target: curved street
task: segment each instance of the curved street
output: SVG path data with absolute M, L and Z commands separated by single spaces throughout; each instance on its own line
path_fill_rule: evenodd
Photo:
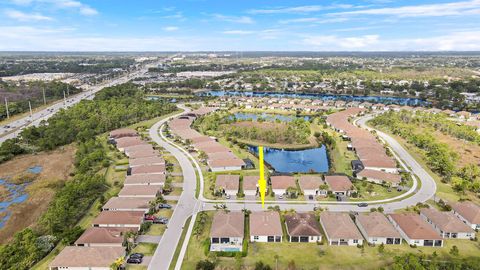
M 154 255 L 148 269 L 168 269 L 171 263 L 177 263 L 175 269 L 180 269 L 192 230 L 196 215 L 200 210 L 214 210 L 220 204 L 225 204 L 229 210 L 239 210 L 246 209 L 254 211 L 262 211 L 262 206 L 255 200 L 210 200 L 203 197 L 203 176 L 200 166 L 193 156 L 181 147 L 167 139 L 161 132 L 162 126 L 172 118 L 162 120 L 153 125 L 150 130 L 150 135 L 153 140 L 176 158 L 181 166 L 184 180 L 183 190 L 174 213 Z M 415 205 L 420 202 L 424 202 L 432 198 L 436 191 L 436 185 L 434 180 L 408 152 L 392 137 L 380 131 L 376 130 L 379 137 L 388 144 L 395 156 L 405 168 L 417 177 L 411 190 L 395 198 L 376 201 L 366 201 L 371 206 L 384 208 L 385 212 L 392 212 L 396 210 Z M 277 205 L 282 209 L 293 209 L 297 211 L 312 211 L 314 206 L 320 206 L 331 211 L 370 211 L 370 207 L 359 207 L 357 202 L 310 202 L 266 201 L 266 205 Z M 180 239 L 185 223 L 190 216 L 192 217 L 181 251 L 176 262 L 172 262 L 176 247 Z M 371 130 L 365 123 L 373 116 L 364 116 L 356 121 L 361 127 Z M 195 198 L 197 179 L 197 173 L 200 179 L 199 199 Z M 178 116 L 189 111 L 186 107 L 179 105 L 185 111 L 174 116 Z

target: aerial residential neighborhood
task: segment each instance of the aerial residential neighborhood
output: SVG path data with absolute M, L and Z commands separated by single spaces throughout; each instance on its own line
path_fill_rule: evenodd
M 182 1 L 0 0 L 0 220 L 0 270 L 378 270 L 414 269 L 419 270 L 480 270 L 480 31 L 479 0 L 348 0 Z

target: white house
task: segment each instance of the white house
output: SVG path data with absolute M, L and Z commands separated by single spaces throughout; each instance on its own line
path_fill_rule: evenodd
M 290 242 L 318 242 L 322 240 L 320 226 L 314 214 L 306 213 L 293 213 L 295 214 L 285 215 L 285 221 L 286 227 Z
M 421 218 L 418 214 L 412 213 L 401 213 L 397 214 L 390 214 L 388 217 L 389 219 L 400 234 L 407 242 L 410 245 L 420 246 L 439 247 L 443 247 L 443 240 L 439 233 L 428 223 Z
M 213 219 L 210 234 L 210 251 L 235 251 L 239 252 L 242 250 L 244 235 L 244 216 L 243 212 L 237 212 L 233 211 L 229 212 L 219 211 L 215 213 Z
M 49 265 L 49 270 L 111 270 L 110 265 L 116 261 L 117 259 L 125 256 L 125 247 L 95 247 L 73 246 L 66 246 L 54 259 Z
M 355 222 L 359 230 L 369 244 L 401 244 L 402 239 L 400 234 L 383 214 L 378 212 L 373 212 L 371 213 L 359 213 L 355 218 Z
M 331 212 L 325 211 L 320 214 L 320 222 L 324 230 L 329 245 L 343 245 L 354 246 L 363 244 L 363 238 L 361 234 L 351 219 L 348 213 L 340 212 Z
M 437 210 L 433 208 L 425 208 L 420 210 L 420 216 L 426 221 L 431 224 L 438 233 L 444 238 L 469 239 L 475 238 L 475 231 L 471 227 L 464 223 L 451 212 L 442 212 Z
M 250 242 L 282 242 L 282 238 L 283 234 L 279 213 L 275 211 L 269 211 L 267 212 L 264 211 L 260 212 L 253 212 L 249 215 L 250 231 Z
M 452 210 L 455 215 L 466 224 L 475 230 L 480 230 L 480 206 L 469 201 L 465 201 L 463 202 L 454 203 L 450 206 L 452 206 Z

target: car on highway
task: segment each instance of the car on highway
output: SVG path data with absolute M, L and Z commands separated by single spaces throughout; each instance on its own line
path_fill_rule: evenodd
M 361 207 L 368 207 L 368 203 L 360 203 L 356 206 Z

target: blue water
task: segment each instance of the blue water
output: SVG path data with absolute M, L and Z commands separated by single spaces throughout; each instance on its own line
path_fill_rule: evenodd
M 240 248 L 235 248 L 228 247 L 221 249 L 226 252 L 236 252 L 240 251 Z
M 43 170 L 42 166 L 36 166 L 28 168 L 28 172 L 36 174 L 42 173 L 40 172 Z
M 213 90 L 209 91 L 200 93 L 200 95 L 205 96 L 213 96 L 217 97 L 228 96 L 261 97 L 289 98 L 296 98 L 328 100 L 341 100 L 349 102 L 353 101 L 366 102 L 377 103 L 390 104 L 409 105 L 411 106 L 426 105 L 429 103 L 424 100 L 416 98 L 388 97 L 378 96 L 363 96 L 341 95 L 315 94 L 284 93 L 270 92 L 259 92 L 228 91 Z
M 25 192 L 25 188 L 29 183 L 17 184 L 9 183 L 2 179 L 0 179 L 0 186 L 5 187 L 8 191 L 8 195 L 4 198 L 0 198 L 0 229 L 2 228 L 11 216 L 11 212 L 8 209 L 9 206 L 16 203 L 22 203 L 28 198 L 28 194 Z
M 284 115 L 270 114 L 264 113 L 260 114 L 250 113 L 244 113 L 238 112 L 240 113 L 235 113 L 234 115 L 237 120 L 247 120 L 252 119 L 250 120 L 256 121 L 259 119 L 263 119 L 267 121 L 272 121 L 279 120 L 283 122 L 289 122 L 295 120 L 293 119 L 301 118 L 305 120 L 306 121 L 307 121 L 311 118 L 308 116 L 302 116 Z M 232 115 L 229 119 L 233 119 Z
M 264 159 L 275 171 L 283 173 L 300 173 L 317 172 L 321 173 L 328 172 L 329 168 L 326 146 L 321 146 L 323 147 L 301 150 L 287 150 L 263 147 L 265 151 L 264 155 Z M 258 155 L 258 148 L 255 146 L 248 146 L 249 151 Z

